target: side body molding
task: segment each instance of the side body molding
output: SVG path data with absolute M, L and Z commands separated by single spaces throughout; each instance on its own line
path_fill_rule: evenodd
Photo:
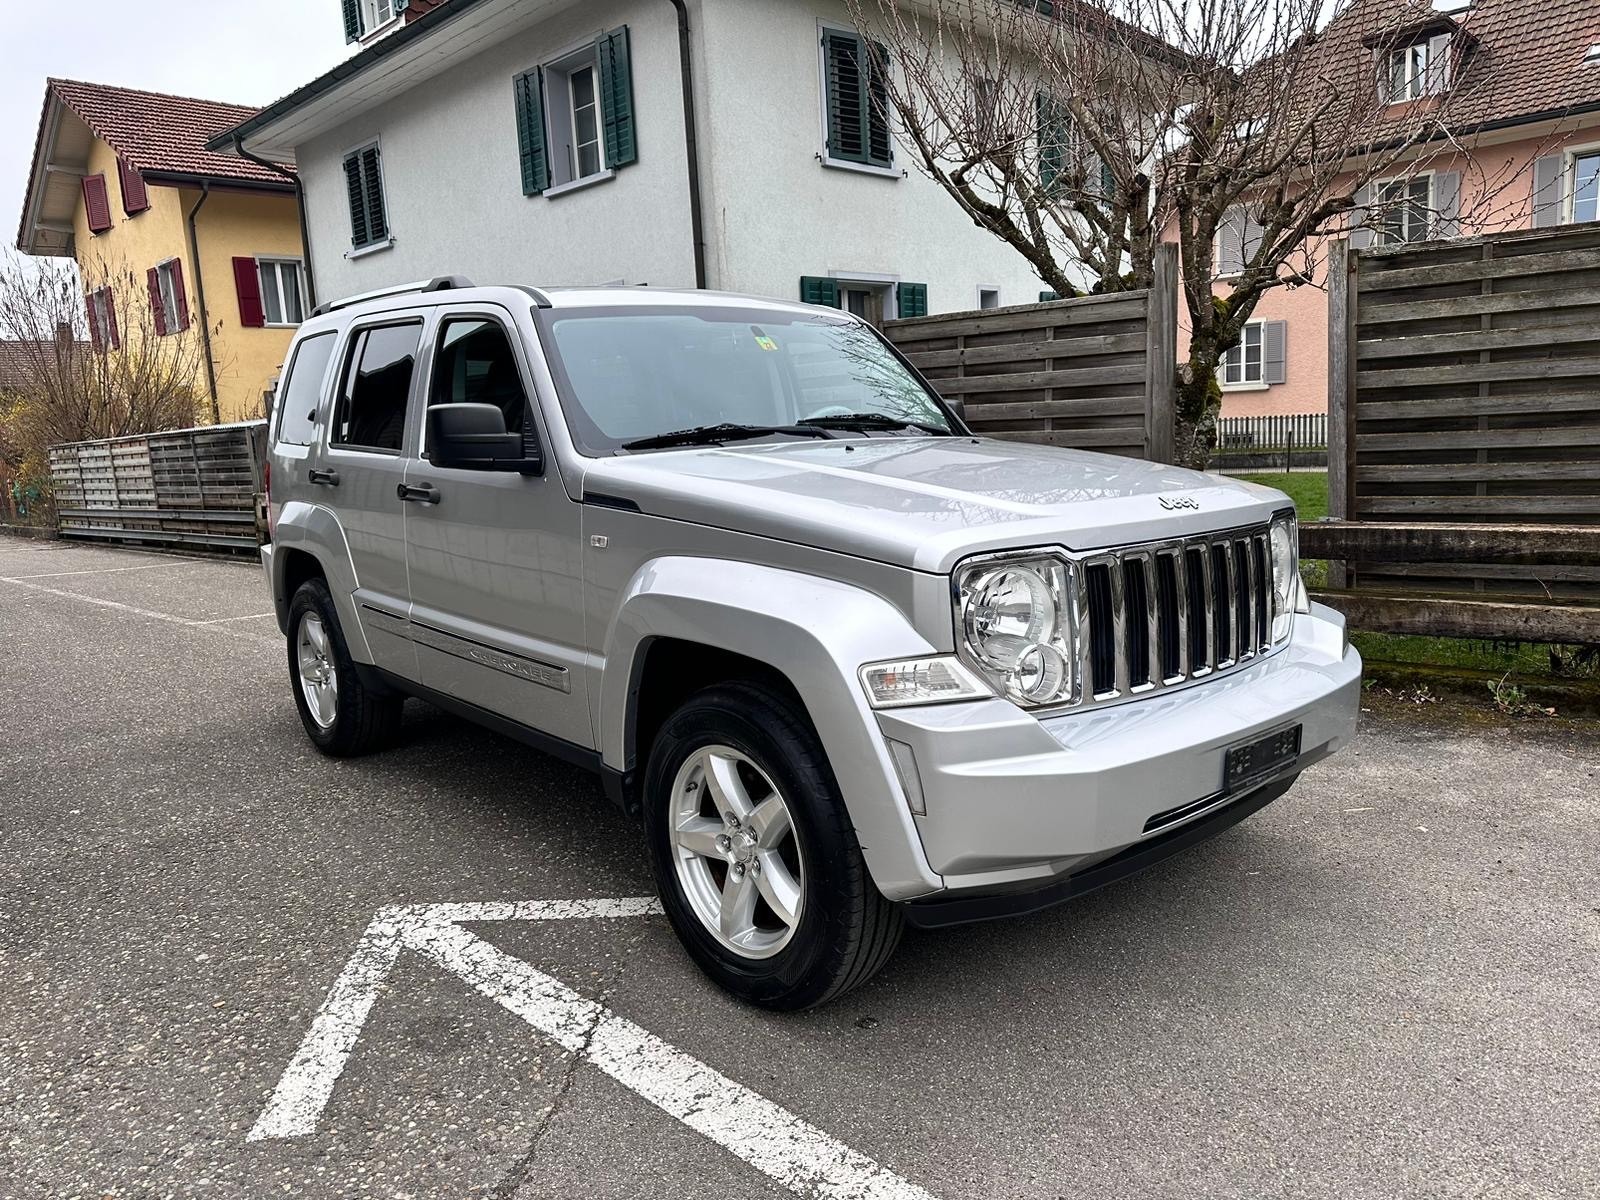
M 848 584 L 759 564 L 694 557 L 662 557 L 643 563 L 619 596 L 614 620 L 607 632 L 599 709 L 601 752 L 606 765 L 626 770 L 631 685 L 638 656 L 650 638 L 668 637 L 728 650 L 770 665 L 790 680 L 806 706 L 830 760 L 874 880 L 889 899 L 907 899 L 940 889 L 943 881 L 931 869 L 857 674 L 861 665 L 873 661 L 935 653 L 895 606 L 876 594 Z
M 351 656 L 357 661 L 369 664 L 375 661 L 366 641 L 364 627 L 358 616 L 354 596 L 359 584 L 343 528 L 335 514 L 324 506 L 294 501 L 283 504 L 274 531 L 272 565 L 272 588 L 281 628 L 286 624 L 289 597 L 285 592 L 285 575 L 289 549 L 308 552 L 319 562 L 327 579 Z

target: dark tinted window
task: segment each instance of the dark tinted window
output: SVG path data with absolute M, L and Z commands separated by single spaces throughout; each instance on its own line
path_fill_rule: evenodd
M 406 406 L 420 341 L 420 322 L 369 329 L 359 332 L 350 358 L 330 439 L 333 444 L 375 449 L 399 451 L 402 445 Z
M 497 405 L 505 415 L 506 431 L 520 433 L 523 428 L 527 400 L 514 353 L 504 328 L 492 320 L 472 318 L 446 321 L 441 332 L 429 405 L 457 403 L 484 403 Z
M 321 388 L 336 339 L 335 334 L 331 332 L 307 338 L 300 342 L 279 388 L 275 403 L 278 411 L 277 439 L 281 444 L 310 445 L 314 439 L 317 410 L 321 400 Z

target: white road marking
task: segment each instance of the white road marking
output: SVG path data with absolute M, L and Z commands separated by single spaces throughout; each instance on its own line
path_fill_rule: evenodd
M 252 614 L 199 621 L 191 621 L 190 624 L 196 626 L 210 626 L 240 621 L 257 620 L 276 617 L 276 613 L 270 612 L 268 613 Z
M 374 917 L 247 1140 L 303 1136 L 313 1133 L 387 974 L 403 947 L 421 954 L 661 1109 L 797 1194 L 831 1200 L 935 1200 L 925 1191 L 793 1114 L 576 991 L 461 927 L 461 923 L 508 920 L 546 920 L 643 916 L 661 912 L 654 898 L 453 904 L 383 909 Z
M 28 580 L 24 577 L 0 577 L 0 583 L 8 583 L 26 589 L 111 609 L 146 618 L 192 628 L 206 628 L 229 621 L 244 619 L 256 619 L 257 614 L 242 618 L 227 618 L 220 620 L 194 620 L 121 602 L 50 587 Z
M 142 571 L 165 568 L 187 563 L 197 563 L 204 560 L 180 558 L 175 558 L 169 561 L 135 566 L 68 571 L 50 572 L 3 578 L 3 582 L 16 582 L 39 579 Z

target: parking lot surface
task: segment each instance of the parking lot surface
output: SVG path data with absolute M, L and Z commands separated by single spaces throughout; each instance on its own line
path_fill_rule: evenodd
M 289 694 L 284 649 L 258 569 L 245 563 L 0 539 L 0 1197 L 788 1197 L 859 1157 L 884 1197 L 1600 1196 L 1600 742 L 1591 723 L 1510 723 L 1430 706 L 1369 711 L 1356 746 L 1310 771 L 1290 794 L 1216 840 L 1064 908 L 1009 923 L 909 935 L 884 974 L 830 1008 L 794 1017 L 740 1007 L 700 978 L 658 915 L 466 920 L 460 937 L 550 991 L 522 1002 L 407 943 L 372 983 L 365 1020 L 347 1028 L 342 1067 L 306 1133 L 250 1138 L 272 1102 L 311 1078 L 286 1073 L 378 912 L 396 906 L 645 898 L 652 892 L 639 833 L 580 771 L 414 702 L 401 748 L 357 762 L 322 759 L 303 736 Z M 805 1144 L 819 1175 L 763 1169 L 730 1150 L 726 1102 L 781 1113 L 831 1139 Z M 588 1033 L 558 1041 L 526 1013 L 594 1002 L 661 1042 L 609 1068 Z M 729 1101 L 657 1076 L 687 1060 L 739 1085 Z M 674 1113 L 650 1088 L 689 1099 Z

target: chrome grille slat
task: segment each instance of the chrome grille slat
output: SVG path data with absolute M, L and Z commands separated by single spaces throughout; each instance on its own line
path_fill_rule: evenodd
M 1269 532 L 1264 525 L 1094 553 L 1077 560 L 1072 598 L 1078 615 L 1077 682 L 1072 704 L 1099 704 L 1180 685 L 1248 665 L 1272 650 Z

